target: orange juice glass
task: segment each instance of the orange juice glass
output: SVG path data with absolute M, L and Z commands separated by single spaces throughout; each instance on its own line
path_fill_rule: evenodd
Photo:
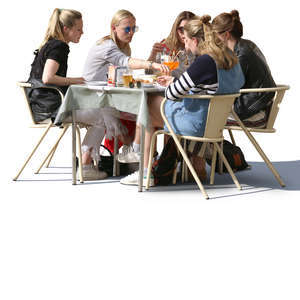
M 163 63 L 163 64 L 169 67 L 170 71 L 172 71 L 178 68 L 179 64 L 179 61 L 166 61 L 164 62 Z

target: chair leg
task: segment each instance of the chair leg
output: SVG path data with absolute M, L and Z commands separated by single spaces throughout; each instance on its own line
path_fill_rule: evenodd
M 230 138 L 232 142 L 232 144 L 236 146 L 236 143 L 231 129 L 228 129 L 228 132 L 230 136 Z
M 209 198 L 198 176 L 188 157 L 180 143 L 180 142 L 175 134 L 172 134 L 172 136 L 182 156 L 194 178 L 199 188 L 206 199 L 208 199 Z
M 59 137 L 54 145 L 49 152 L 46 157 L 43 161 L 39 167 L 36 171 L 35 174 L 38 174 L 50 156 L 52 158 L 53 155 L 60 141 L 64 135 L 68 128 L 68 125 L 64 127 L 62 132 L 59 136 Z M 50 162 L 49 160 L 48 165 Z
M 177 181 L 177 174 L 178 160 L 177 160 L 175 164 L 175 168 L 173 173 L 172 184 L 175 185 Z
M 21 168 L 17 174 L 13 179 L 15 181 L 16 181 L 28 163 L 39 146 L 47 134 L 50 129 L 52 125 L 52 123 L 49 123 L 49 124 L 46 128 L 44 132 L 39 140 L 33 150 L 30 154 Z
M 214 146 L 215 146 L 225 165 L 235 184 L 240 191 L 242 189 L 241 186 L 238 181 L 235 175 L 226 158 L 223 153 L 223 152 L 217 142 L 214 142 Z
M 215 172 L 216 162 L 217 150 L 214 144 L 213 151 L 212 159 L 211 168 L 210 179 L 210 183 L 211 185 L 214 184 Z
M 149 160 L 148 163 L 147 175 L 146 182 L 145 190 L 147 190 L 149 189 L 150 179 L 151 171 L 152 167 L 152 163 L 154 152 L 156 141 L 157 135 L 161 133 L 158 130 L 156 133 L 155 131 L 153 135 L 152 136 L 150 146 Z
M 79 126 L 76 126 L 77 140 L 78 155 L 78 157 L 79 165 L 78 163 L 79 177 L 80 183 L 84 183 L 82 167 L 82 156 L 81 141 L 81 137 L 80 130 Z
M 184 160 L 182 157 L 182 164 L 181 168 L 182 170 L 181 179 L 183 184 L 186 180 L 187 182 L 186 178 L 186 175 L 184 174 L 187 174 L 186 165 Z M 187 147 L 187 140 L 184 139 L 183 148 L 184 146 L 184 150 L 186 153 Z
M 271 172 L 272 172 L 276 179 L 282 187 L 285 187 L 285 184 L 281 178 L 279 174 L 272 164 L 271 162 L 261 148 L 253 136 L 241 121 L 235 112 L 232 109 L 232 113 L 234 117 L 249 139 L 258 152 L 265 162 L 269 168 Z
M 220 155 L 219 156 L 219 174 L 222 175 L 223 173 L 223 161 Z M 223 154 L 223 141 L 220 143 L 222 152 Z
M 248 131 L 249 137 L 249 138 L 252 143 L 256 149 L 267 165 L 270 170 L 271 171 L 278 182 L 282 187 L 285 187 L 285 184 L 281 178 L 279 174 L 271 162 L 266 155 L 262 149 L 251 134 Z
M 47 169 L 49 167 L 50 163 L 52 160 L 55 153 L 57 149 L 57 147 L 55 147 L 55 148 L 52 152 L 45 166 Z
M 173 173 L 172 184 L 175 185 L 177 180 L 177 172 L 178 160 L 175 165 L 175 168 Z

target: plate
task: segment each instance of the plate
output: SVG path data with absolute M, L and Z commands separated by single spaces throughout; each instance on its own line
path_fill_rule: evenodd
M 142 87 L 147 88 L 154 88 L 155 87 L 154 84 L 150 83 L 142 83 Z
M 87 80 L 86 85 L 99 86 L 106 86 L 107 84 L 107 82 L 105 81 L 88 81 Z

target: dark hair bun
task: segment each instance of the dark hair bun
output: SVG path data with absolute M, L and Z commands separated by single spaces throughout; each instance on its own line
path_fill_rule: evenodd
M 211 19 L 212 18 L 208 15 L 204 15 L 199 19 L 201 20 L 203 24 L 208 24 Z
M 239 12 L 236 10 L 232 10 L 230 14 L 232 15 L 233 19 L 239 20 L 240 22 Z

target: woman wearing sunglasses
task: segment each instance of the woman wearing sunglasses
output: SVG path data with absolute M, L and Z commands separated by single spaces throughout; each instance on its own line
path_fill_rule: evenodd
M 169 73 L 169 69 L 164 65 L 151 61 L 144 60 L 131 57 L 131 52 L 130 43 L 135 33 L 138 29 L 134 15 L 130 12 L 126 10 L 118 10 L 112 19 L 110 29 L 110 34 L 100 39 L 93 45 L 88 54 L 84 67 L 83 76 L 87 82 L 92 81 L 107 81 L 107 76 L 109 65 L 125 67 L 132 69 L 144 69 L 157 70 L 165 74 Z M 99 122 L 103 124 L 101 132 L 99 127 L 99 131 L 97 135 L 93 135 L 91 139 L 97 139 L 97 146 L 92 149 L 85 148 L 83 150 L 89 160 L 99 154 L 99 148 L 105 134 L 106 134 L 105 144 L 113 153 L 113 137 L 117 135 L 124 144 L 130 144 L 133 138 L 135 130 L 135 116 L 125 113 L 121 113 L 113 107 L 106 107 L 101 109 L 88 112 L 99 117 Z M 121 142 L 119 146 L 123 144 Z
M 187 53 L 185 50 L 184 37 L 184 25 L 191 19 L 195 17 L 195 14 L 189 11 L 182 11 L 176 18 L 172 26 L 172 28 L 167 38 L 163 40 L 159 43 L 156 43 L 153 45 L 151 53 L 148 60 L 155 61 L 159 61 L 161 53 L 164 52 L 169 55 L 174 54 L 172 55 L 177 55 L 179 60 L 179 64 L 178 68 L 171 72 L 173 77 L 179 78 L 181 74 L 185 71 L 190 63 L 194 60 L 194 56 L 191 52 Z
M 90 50 L 84 67 L 83 76 L 86 81 L 107 81 L 107 74 L 109 65 L 129 67 L 131 69 L 146 69 L 157 70 L 166 74 L 169 71 L 167 67 L 161 64 L 148 60 L 137 59 L 131 57 L 131 52 L 130 43 L 134 35 L 138 30 L 138 26 L 136 26 L 136 20 L 133 14 L 126 10 L 119 10 L 113 17 L 111 23 L 110 35 L 104 37 L 97 41 Z
M 194 59 L 194 55 L 190 52 L 185 52 L 184 35 L 183 28 L 186 23 L 191 19 L 195 17 L 195 14 L 189 11 L 182 11 L 176 18 L 173 24 L 170 32 L 167 38 L 160 42 L 154 43 L 148 60 L 158 62 L 163 52 L 168 55 L 177 55 L 179 62 L 179 66 L 174 70 L 170 73 L 176 78 L 179 78 L 182 73 L 187 69 L 189 65 Z M 140 138 L 139 134 L 136 134 L 132 145 L 123 147 L 123 151 L 118 156 L 119 162 L 128 163 L 135 162 L 139 162 Z M 159 93 L 158 94 L 150 95 L 148 103 L 149 106 L 162 101 L 164 95 Z

